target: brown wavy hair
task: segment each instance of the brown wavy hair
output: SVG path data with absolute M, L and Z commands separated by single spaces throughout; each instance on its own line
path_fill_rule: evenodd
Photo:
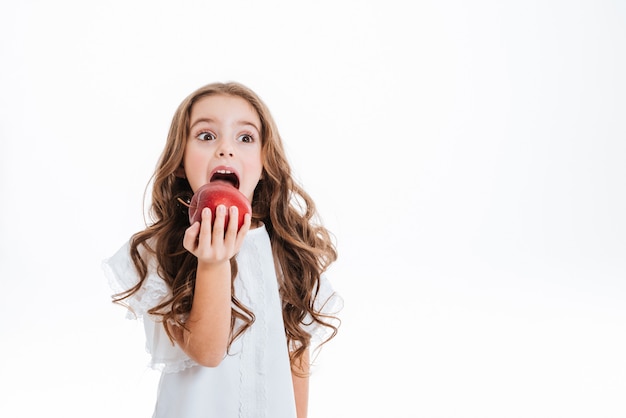
M 174 114 L 165 146 L 151 180 L 152 190 L 149 214 L 152 221 L 145 229 L 133 235 L 130 242 L 130 254 L 141 280 L 133 287 L 112 297 L 114 302 L 121 303 L 140 289 L 148 274 L 148 256 L 156 257 L 159 275 L 171 289 L 172 297 L 149 310 L 150 314 L 161 316 L 168 336 L 173 340 L 171 327 L 175 324 L 182 327 L 192 304 L 196 276 L 197 258 L 182 247 L 184 232 L 189 226 L 187 208 L 178 203 L 180 199 L 189 201 L 193 193 L 188 181 L 176 175 L 182 164 L 186 142 L 189 136 L 189 125 L 192 106 L 201 98 L 212 95 L 230 95 L 240 97 L 250 103 L 259 115 L 261 126 L 263 173 L 253 195 L 252 208 L 252 222 L 264 222 L 269 235 L 277 269 L 285 330 L 292 368 L 299 362 L 311 342 L 311 335 L 302 327 L 312 322 L 330 328 L 331 333 L 324 343 L 337 335 L 338 319 L 321 313 L 315 307 L 315 299 L 320 287 L 320 276 L 338 256 L 331 233 L 321 225 L 313 200 L 294 179 L 275 123 L 266 105 L 253 91 L 238 82 L 209 84 L 196 90 L 183 100 Z M 237 274 L 237 264 L 234 256 L 231 260 L 232 272 L 232 311 L 230 344 L 254 323 L 254 313 L 236 298 L 233 285 Z M 237 319 L 244 325 L 236 327 Z

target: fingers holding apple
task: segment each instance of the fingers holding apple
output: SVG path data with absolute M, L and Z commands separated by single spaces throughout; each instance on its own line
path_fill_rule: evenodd
M 228 183 L 220 182 L 213 182 L 199 188 L 194 195 L 189 206 L 189 218 L 191 225 L 186 231 L 183 242 L 183 246 L 202 261 L 213 262 L 229 259 L 238 252 L 245 236 L 250 227 L 251 219 L 251 206 L 247 198 L 237 189 Z

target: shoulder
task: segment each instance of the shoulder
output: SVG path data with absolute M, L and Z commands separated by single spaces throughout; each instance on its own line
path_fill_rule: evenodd
M 138 272 L 131 255 L 131 242 L 127 241 L 110 257 L 102 261 L 102 267 L 112 290 L 117 294 L 123 294 L 141 283 L 141 287 L 126 300 L 137 316 L 138 316 L 155 306 L 165 297 L 170 293 L 169 288 L 163 279 L 158 275 L 157 262 L 152 252 L 147 250 L 144 246 L 140 246 L 138 249 L 140 255 L 146 264 L 147 270 L 146 278 L 142 278 Z
M 103 260 L 102 264 L 104 269 L 111 272 L 124 277 L 130 277 L 134 274 L 137 275 L 136 269 L 131 254 L 131 248 L 132 240 L 128 240 L 122 245 L 118 249 L 113 255 Z M 156 259 L 151 251 L 148 250 L 145 245 L 139 245 L 137 250 L 141 258 L 146 264 L 149 270 L 156 271 Z M 154 243 L 153 241 L 148 241 L 147 246 L 152 247 Z M 131 285 L 137 284 L 135 280 Z

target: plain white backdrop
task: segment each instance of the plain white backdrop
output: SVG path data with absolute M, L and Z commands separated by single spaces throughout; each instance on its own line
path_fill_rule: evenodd
M 208 82 L 235 80 L 250 86 L 266 101 L 276 120 L 298 179 L 315 199 L 324 220 L 337 237 L 340 258 L 328 274 L 345 301 L 342 331 L 319 355 L 311 382 L 310 418 L 357 417 L 492 418 L 513 417 L 626 417 L 626 77 L 626 6 L 620 0 L 529 1 L 178 1 L 22 1 L 0 5 L 0 316 L 3 320 L 0 349 L 0 417 L 149 417 L 152 411 L 158 374 L 146 368 L 142 326 L 124 318 L 124 310 L 110 303 L 110 291 L 99 264 L 143 225 L 143 193 L 162 148 L 174 109 L 189 92 Z

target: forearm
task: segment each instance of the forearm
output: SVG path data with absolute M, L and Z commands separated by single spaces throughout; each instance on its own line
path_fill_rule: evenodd
M 296 407 L 297 414 L 297 418 L 307 418 L 308 412 L 309 384 L 309 375 L 310 367 L 309 363 L 310 359 L 308 349 L 303 355 L 300 361 L 295 366 L 295 372 L 292 368 L 292 377 Z
M 192 307 L 186 324 L 187 330 L 182 330 L 182 339 L 179 343 L 184 351 L 196 362 L 207 367 L 216 367 L 222 360 L 227 350 L 231 329 L 231 274 L 230 261 L 226 261 L 210 265 L 199 263 L 197 273 Z

